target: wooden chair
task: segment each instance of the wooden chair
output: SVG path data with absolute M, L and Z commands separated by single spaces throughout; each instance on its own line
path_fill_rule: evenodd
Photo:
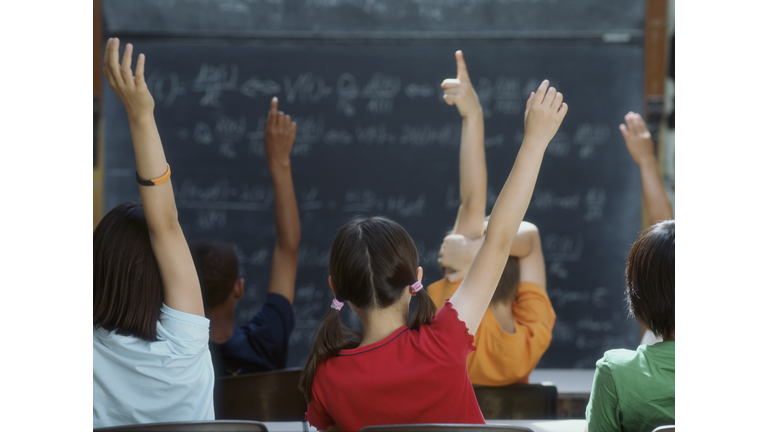
M 675 425 L 662 425 L 664 426 L 659 426 L 655 428 L 652 432 L 674 432 L 675 430 Z
M 253 420 L 266 422 L 303 421 L 307 406 L 298 387 L 301 368 L 293 368 L 278 371 L 246 374 L 235 376 L 216 378 L 214 390 L 214 406 L 217 419 Z
M 517 426 L 497 425 L 463 424 L 441 424 L 435 423 L 433 424 L 413 424 L 391 425 L 368 426 L 360 429 L 359 432 L 407 432 L 411 431 L 420 432 L 533 432 L 531 428 Z
M 251 421 L 214 420 L 212 421 L 195 421 L 173 422 L 150 423 L 97 428 L 92 429 L 95 432 L 268 432 L 267 428 L 262 422 Z
M 557 408 L 558 394 L 556 386 L 540 384 L 513 384 L 505 386 L 473 386 L 479 406 L 484 417 L 489 420 L 504 419 L 557 419 Z

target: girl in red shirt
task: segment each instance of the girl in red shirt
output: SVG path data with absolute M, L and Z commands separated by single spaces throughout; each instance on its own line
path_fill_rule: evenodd
M 491 213 L 485 238 L 456 293 L 435 316 L 435 305 L 421 286 L 422 268 L 418 266 L 418 252 L 409 234 L 394 221 L 380 217 L 354 219 L 341 228 L 331 247 L 329 265 L 329 285 L 335 297 L 330 309 L 318 331 L 317 337 L 300 379 L 300 387 L 308 403 L 306 419 L 319 430 L 357 430 L 368 425 L 426 423 L 484 423 L 466 369 L 466 357 L 473 349 L 473 336 L 490 301 L 506 263 L 510 248 L 528 206 L 546 147 L 557 131 L 567 111 L 562 95 L 545 80 L 527 100 L 525 114 L 525 136 L 516 161 Z M 445 100 L 451 104 L 468 92 L 473 92 L 461 52 L 456 52 L 458 78 L 444 81 Z M 363 334 L 358 334 L 341 323 L 339 312 L 346 303 L 360 319 Z M 408 317 L 411 296 L 417 297 L 417 310 L 413 317 Z

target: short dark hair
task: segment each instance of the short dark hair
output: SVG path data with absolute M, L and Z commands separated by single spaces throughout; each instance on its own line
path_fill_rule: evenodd
M 651 330 L 654 334 L 663 338 L 669 338 L 675 327 L 675 220 L 668 220 L 657 223 L 642 232 L 632 247 L 629 254 L 626 267 L 626 290 L 627 300 L 630 316 L 634 316 Z
M 158 267 L 152 249 L 143 208 L 140 203 L 124 203 L 109 211 L 99 223 L 93 233 L 93 325 L 110 331 L 115 330 L 118 335 L 133 336 L 149 341 L 157 340 L 156 326 L 163 300 L 163 288 Z
M 505 302 L 515 299 L 518 290 L 520 279 L 520 271 L 519 258 L 514 256 L 509 256 L 506 264 L 492 298 L 490 303 Z
M 197 271 L 203 296 L 204 306 L 206 310 L 223 304 L 230 295 L 239 276 L 239 262 L 235 251 L 229 244 L 221 240 L 208 238 L 195 241 L 190 247 L 191 254 Z

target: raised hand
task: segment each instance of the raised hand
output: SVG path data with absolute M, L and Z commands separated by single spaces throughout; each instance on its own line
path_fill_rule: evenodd
M 469 77 L 462 51 L 458 50 L 455 54 L 457 65 L 457 77 L 454 79 L 445 79 L 441 85 L 444 91 L 444 100 L 450 105 L 456 105 L 462 118 L 474 115 L 482 115 L 482 110 L 476 93 L 474 90 Z
M 264 146 L 273 185 L 274 197 L 274 209 L 276 232 L 275 248 L 273 255 L 268 292 L 282 295 L 292 304 L 294 298 L 301 230 L 291 171 L 290 155 L 296 136 L 297 124 L 288 116 L 278 110 L 278 97 L 273 97 L 265 128 Z
M 538 146 L 546 147 L 557 131 L 568 110 L 567 104 L 563 102 L 563 95 L 553 87 L 549 87 L 549 80 L 544 80 L 536 92 L 532 92 L 526 104 L 524 119 L 525 138 L 529 139 Z
M 472 240 L 462 235 L 456 234 L 452 234 L 445 237 L 441 246 L 439 254 L 438 263 L 441 267 L 452 270 L 453 272 L 446 273 L 446 278 L 450 282 L 454 282 L 463 279 L 470 264 L 476 253 L 483 241 L 482 237 Z
M 626 124 L 621 124 L 620 129 L 628 150 L 636 164 L 640 165 L 645 162 L 655 162 L 655 154 L 654 145 L 651 134 L 642 118 L 639 114 L 630 111 L 625 117 Z
M 264 135 L 264 146 L 267 157 L 270 162 L 289 163 L 290 153 L 295 141 L 297 126 L 296 122 L 291 122 L 291 117 L 277 110 L 278 105 L 278 101 L 277 97 L 272 97 L 271 106 L 266 123 Z
M 131 69 L 133 47 L 130 43 L 126 45 L 121 65 L 119 61 L 119 38 L 110 38 L 107 42 L 105 51 L 103 71 L 112 89 L 124 104 L 129 120 L 144 116 L 152 115 L 154 107 L 154 101 L 147 87 L 144 76 L 145 58 L 144 54 L 139 54 L 136 65 L 135 78 Z

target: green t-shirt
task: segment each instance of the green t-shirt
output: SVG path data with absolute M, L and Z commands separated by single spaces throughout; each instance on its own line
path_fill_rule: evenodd
M 636 351 L 621 349 L 607 351 L 602 359 L 597 361 L 592 391 L 586 411 L 586 416 L 589 432 L 618 431 L 651 431 L 657 426 L 675 424 L 675 344 L 671 342 L 658 342 L 653 345 L 640 345 Z

